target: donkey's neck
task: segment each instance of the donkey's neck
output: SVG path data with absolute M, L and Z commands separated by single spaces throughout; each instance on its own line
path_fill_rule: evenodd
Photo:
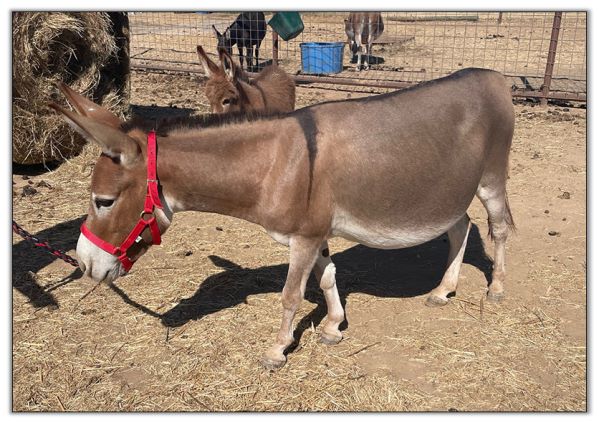
M 261 121 L 247 124 L 213 128 L 180 130 L 158 140 L 158 176 L 162 189 L 162 194 L 173 212 L 184 211 L 199 211 L 219 213 L 236 217 L 258 223 L 260 219 L 257 208 L 262 186 L 262 182 L 273 160 L 272 142 L 275 137 L 274 125 L 268 121 Z

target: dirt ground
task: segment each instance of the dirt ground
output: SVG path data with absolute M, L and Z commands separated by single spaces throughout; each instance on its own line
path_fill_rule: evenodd
M 586 109 L 572 107 L 516 105 L 516 130 L 512 150 L 508 188 L 517 231 L 508 238 L 506 299 L 500 304 L 485 302 L 486 278 L 490 271 L 492 250 L 483 207 L 475 200 L 469 210 L 473 223 L 457 294 L 445 308 L 424 307 L 425 296 L 442 278 L 448 250 L 446 236 L 411 249 L 376 251 L 339 238 L 329 242 L 347 318 L 341 329 L 345 339 L 335 347 L 317 343 L 325 312 L 324 299 L 313 278 L 298 314 L 297 346 L 289 353 L 287 366 L 276 372 L 265 371 L 258 361 L 278 330 L 281 314 L 280 295 L 288 262 L 288 249 L 274 242 L 261 227 L 225 216 L 187 212 L 178 214 L 160 246 L 152 248 L 127 275 L 112 286 L 96 285 L 72 267 L 15 236 L 13 240 L 13 410 L 18 411 L 208 411 L 375 410 L 379 411 L 586 410 Z M 13 218 L 27 230 L 74 255 L 79 226 L 87 211 L 91 169 L 99 150 L 90 145 L 83 154 L 47 172 L 18 168 L 13 175 Z M 135 112 L 149 117 L 175 113 L 186 115 L 208 110 L 201 83 L 194 77 L 137 73 L 132 78 L 132 102 Z M 371 94 L 352 91 L 332 91 L 298 86 L 298 108 L 321 101 Z

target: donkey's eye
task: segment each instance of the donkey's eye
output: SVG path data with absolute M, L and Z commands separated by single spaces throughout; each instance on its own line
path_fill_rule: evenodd
M 106 199 L 96 198 L 94 201 L 97 209 L 99 209 L 105 207 L 107 208 L 112 206 L 114 202 L 114 199 Z
M 228 105 L 231 103 L 231 100 L 227 98 L 223 100 L 222 103 L 223 106 Z

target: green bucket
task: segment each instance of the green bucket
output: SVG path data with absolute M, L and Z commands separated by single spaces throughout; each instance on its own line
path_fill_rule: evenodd
M 270 20 L 268 23 L 273 29 L 283 40 L 287 41 L 296 37 L 305 29 L 300 14 L 297 12 L 277 12 Z

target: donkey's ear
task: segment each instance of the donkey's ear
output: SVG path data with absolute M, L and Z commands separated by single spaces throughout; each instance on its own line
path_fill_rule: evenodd
M 141 155 L 141 149 L 138 143 L 121 130 L 101 121 L 68 110 L 54 103 L 50 103 L 49 106 L 58 112 L 67 123 L 87 140 L 95 142 L 100 145 L 104 154 L 119 160 L 122 165 L 127 166 L 135 162 Z
M 62 82 L 60 82 L 58 87 L 73 107 L 79 114 L 90 118 L 118 129 L 123 123 L 117 116 L 107 109 L 97 104 L 78 93 Z
M 219 56 L 222 66 L 223 71 L 229 80 L 233 81 L 237 79 L 239 72 L 237 66 L 234 62 L 230 55 L 229 55 L 225 49 L 219 48 L 218 50 Z
M 221 38 L 222 36 L 222 35 L 217 29 L 215 26 L 216 25 L 212 25 L 213 30 L 217 38 Z
M 203 49 L 199 44 L 197 47 L 197 52 L 199 60 L 203 67 L 207 77 L 210 77 L 220 72 L 220 67 L 209 58 Z

